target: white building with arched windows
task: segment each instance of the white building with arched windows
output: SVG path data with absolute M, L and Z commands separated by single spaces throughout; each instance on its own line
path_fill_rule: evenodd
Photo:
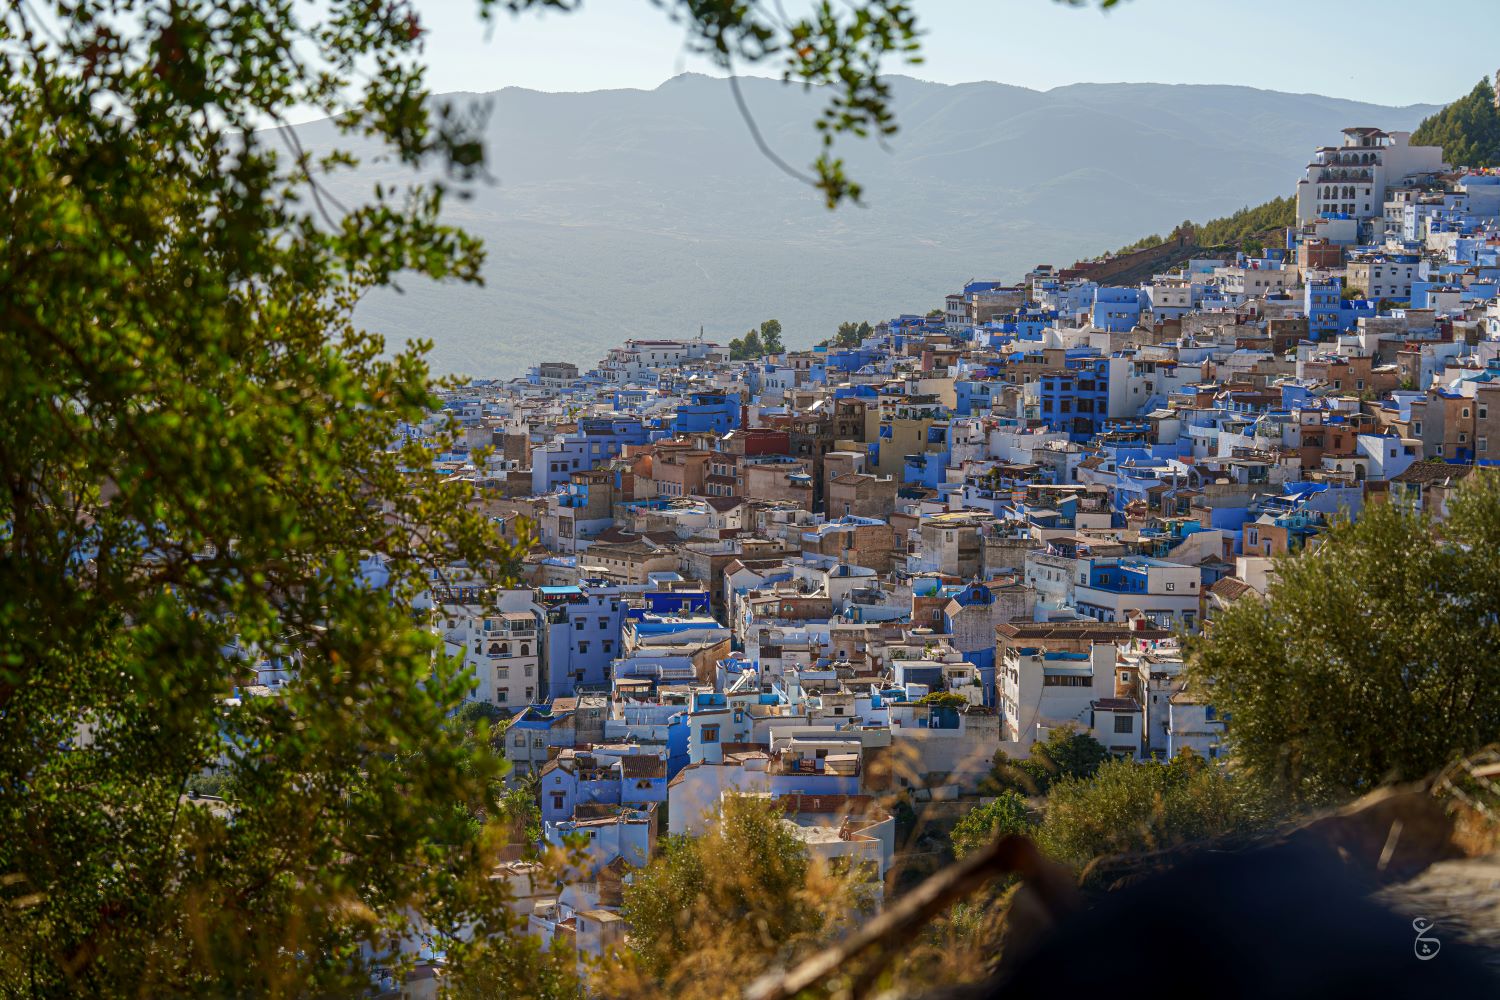
M 1387 132 L 1371 127 L 1352 127 L 1343 129 L 1343 145 L 1322 147 L 1317 150 L 1297 186 L 1297 224 L 1301 226 L 1328 216 L 1346 216 L 1359 221 L 1383 216 L 1388 188 L 1398 185 L 1407 176 L 1442 171 L 1445 167 L 1440 146 L 1409 146 L 1409 132 Z

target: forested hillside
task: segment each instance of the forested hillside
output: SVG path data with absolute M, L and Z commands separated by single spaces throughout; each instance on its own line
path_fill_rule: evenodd
M 1257 237 L 1270 231 L 1292 225 L 1295 220 L 1296 199 L 1292 196 L 1275 198 L 1258 206 L 1242 208 L 1229 216 L 1213 219 L 1201 225 L 1185 220 L 1181 227 L 1189 227 L 1195 232 L 1194 245 L 1202 247 L 1237 246 L 1249 242 L 1254 243 Z M 1120 249 L 1119 254 L 1161 245 L 1167 239 L 1159 234 L 1153 234 Z
M 1485 167 L 1500 165 L 1500 109 L 1496 109 L 1496 93 L 1487 79 L 1481 79 L 1469 94 L 1424 120 L 1413 134 L 1411 143 L 1421 145 L 1438 145 L 1443 148 L 1445 161 L 1454 166 Z

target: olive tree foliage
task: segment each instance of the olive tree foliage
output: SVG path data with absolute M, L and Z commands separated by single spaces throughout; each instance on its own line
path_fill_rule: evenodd
M 1033 826 L 1025 799 L 1015 791 L 1007 790 L 1001 792 L 990 802 L 974 807 L 959 820 L 952 832 L 952 842 L 956 856 L 961 858 L 1001 836 L 1012 834 L 1027 834 Z
M 1193 679 L 1227 718 L 1232 760 L 1245 778 L 1294 803 L 1316 804 L 1353 797 L 1385 781 L 1416 779 L 1437 770 L 1458 756 L 1500 739 L 1500 476 L 1478 470 L 1465 481 L 1440 525 L 1402 501 L 1366 504 L 1356 521 L 1336 524 L 1318 549 L 1278 560 L 1265 600 L 1243 599 L 1214 619 L 1210 637 L 1194 641 L 1189 650 Z
M 575 953 L 563 948 L 544 949 L 540 937 L 517 933 L 492 936 L 467 957 L 452 980 L 446 983 L 442 995 L 445 1000 L 495 1000 L 499 998 L 522 997 L 532 1000 L 575 1000 L 582 995 Z
M 649 864 L 635 871 L 625 886 L 621 912 L 631 927 L 632 952 L 605 966 L 599 981 L 605 995 L 624 997 L 716 997 L 725 995 L 726 983 L 750 981 L 772 964 L 787 964 L 829 940 L 859 911 L 859 870 L 835 875 L 810 862 L 806 846 L 792 830 L 777 805 L 766 798 L 726 795 L 701 837 L 674 836 L 665 840 Z
M 981 792 L 986 793 L 1005 788 L 1023 795 L 1045 795 L 1056 781 L 1067 778 L 1090 778 L 1109 757 L 1108 751 L 1091 733 L 1068 725 L 1052 728 L 1046 741 L 1037 741 L 1032 744 L 1028 760 L 1012 760 L 1004 750 L 997 750 L 989 773 L 981 783 Z
M 421 17 L 406 0 L 25 0 L 0 7 L 0 864 L 0 991 L 50 995 L 310 994 L 356 987 L 415 920 L 462 959 L 454 932 L 503 930 L 503 906 L 486 877 L 495 855 L 494 755 L 444 720 L 473 684 L 440 650 L 413 602 L 457 562 L 504 580 L 514 561 L 466 486 L 434 477 L 431 451 L 400 433 L 436 405 L 421 343 L 396 351 L 351 321 L 359 296 L 408 275 L 478 282 L 483 248 L 442 218 L 445 196 L 485 175 L 480 115 L 430 101 L 424 84 Z M 727 67 L 778 59 L 788 79 L 826 86 L 825 153 L 812 173 L 831 205 L 859 193 L 827 150 L 838 133 L 881 134 L 895 127 L 877 69 L 883 56 L 913 51 L 915 24 L 905 3 L 822 4 L 793 21 L 776 5 L 666 0 L 658 4 Z M 359 206 L 334 202 L 320 179 L 358 165 L 348 151 L 309 156 L 285 121 L 294 109 L 329 114 L 348 138 L 410 167 L 439 168 L 440 182 L 376 187 Z M 229 701 L 246 676 L 245 655 L 284 657 L 301 676 L 281 697 Z M 209 808 L 183 793 L 207 769 L 226 775 L 226 801 Z M 569 2 L 480 2 L 481 17 Z
M 482 800 L 494 759 L 473 762 L 443 721 L 470 684 L 439 651 L 411 606 L 433 571 L 459 560 L 503 572 L 512 558 L 464 490 L 435 480 L 425 448 L 388 446 L 435 402 L 417 350 L 383 356 L 383 343 L 349 323 L 355 297 L 403 270 L 462 280 L 478 274 L 478 244 L 438 221 L 440 193 L 415 189 L 325 219 L 281 139 L 240 132 L 298 102 L 335 109 L 341 69 L 363 54 L 385 67 L 350 111 L 349 127 L 387 134 L 400 157 L 472 163 L 472 148 L 426 124 L 406 21 L 363 4 L 334 5 L 318 36 L 299 25 L 286 4 L 85 4 L 9 6 L 0 25 L 0 478 L 0 936 L 0 988 L 50 995 L 288 993 L 359 983 L 361 947 L 387 948 L 412 913 L 445 930 L 495 912 L 480 866 L 489 849 L 464 809 Z M 286 659 L 302 676 L 283 696 L 231 704 L 225 697 L 246 680 L 243 653 Z M 183 796 L 190 780 L 211 765 L 232 778 L 225 804 L 210 809 Z M 294 52 L 310 45 L 325 57 L 316 73 Z M 380 559 L 386 583 L 365 579 L 361 563 Z
M 1233 785 L 1223 771 L 1187 750 L 1169 761 L 1110 760 L 1098 768 L 1091 778 L 1065 777 L 1052 786 L 1038 837 L 1039 844 L 1057 859 L 1082 868 L 1094 859 L 1108 855 L 1165 849 L 1246 829 L 1253 825 L 1259 813 L 1247 806 L 1245 792 Z

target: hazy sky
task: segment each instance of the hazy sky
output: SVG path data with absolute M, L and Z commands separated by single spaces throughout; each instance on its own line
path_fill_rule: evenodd
M 1447 102 L 1468 91 L 1478 79 L 1500 67 L 1500 0 L 1446 0 L 1432 5 L 1411 0 L 1126 0 L 1108 13 L 1047 0 L 913 0 L 925 34 L 925 64 L 896 71 L 943 83 L 992 80 L 1041 89 L 1078 82 L 1226 83 L 1358 99 L 1392 105 Z M 488 40 L 476 17 L 477 0 L 415 0 L 430 34 L 427 52 L 434 91 L 489 91 L 512 85 L 551 91 L 577 91 L 620 87 L 651 88 L 679 72 L 711 68 L 682 54 L 682 31 L 648 0 L 587 0 L 571 14 L 499 15 Z M 802 0 L 783 0 L 788 11 L 802 10 Z

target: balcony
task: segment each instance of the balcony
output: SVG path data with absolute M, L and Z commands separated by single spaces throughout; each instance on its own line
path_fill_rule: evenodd
M 1315 179 L 1315 183 L 1334 183 L 1338 182 L 1351 183 L 1371 183 L 1373 179 L 1372 171 L 1366 169 L 1333 168 L 1321 170 Z

